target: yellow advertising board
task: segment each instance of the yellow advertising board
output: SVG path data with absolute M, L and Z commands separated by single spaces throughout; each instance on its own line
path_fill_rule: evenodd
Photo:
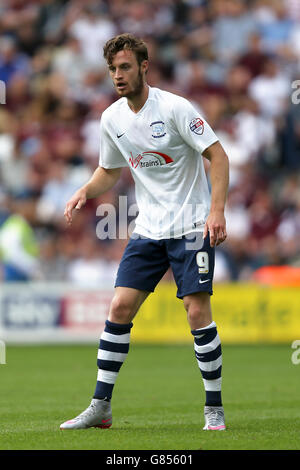
M 231 284 L 215 284 L 212 299 L 213 318 L 217 324 L 222 343 L 234 344 L 249 343 L 285 343 L 300 339 L 300 287 L 272 287 L 253 284 L 229 283 Z M 176 298 L 176 286 L 172 283 L 161 283 L 145 302 L 134 320 L 134 327 L 132 331 L 132 340 L 137 342 L 160 343 L 190 343 L 192 339 L 185 311 L 182 300 Z

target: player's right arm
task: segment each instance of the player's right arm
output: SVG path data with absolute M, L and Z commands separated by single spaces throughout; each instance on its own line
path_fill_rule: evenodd
M 122 168 L 118 168 L 108 169 L 99 166 L 95 171 L 91 178 L 85 185 L 78 189 L 67 203 L 65 208 L 64 215 L 69 226 L 72 222 L 72 213 L 74 209 L 79 210 L 86 203 L 87 199 L 96 198 L 102 194 L 109 190 L 115 185 L 119 178 L 121 173 Z

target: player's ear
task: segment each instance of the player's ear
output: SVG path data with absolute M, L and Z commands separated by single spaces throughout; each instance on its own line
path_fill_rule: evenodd
M 140 68 L 143 73 L 147 74 L 149 65 L 149 61 L 147 60 L 143 60 L 141 63 Z

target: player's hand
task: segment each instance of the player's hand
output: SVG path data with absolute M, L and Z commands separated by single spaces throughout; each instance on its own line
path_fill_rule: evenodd
M 75 193 L 67 203 L 65 208 L 64 215 L 65 218 L 69 226 L 72 222 L 72 213 L 74 209 L 75 209 L 79 210 L 81 207 L 85 205 L 87 198 L 85 189 L 81 188 Z
M 203 238 L 207 238 L 206 237 L 209 231 L 210 239 L 210 246 L 213 247 L 218 245 L 224 241 L 227 237 L 225 216 L 223 211 L 212 211 L 209 215 L 206 221 L 204 229 Z

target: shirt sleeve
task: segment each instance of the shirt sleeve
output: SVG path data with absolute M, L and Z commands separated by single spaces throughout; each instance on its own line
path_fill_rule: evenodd
M 193 148 L 202 154 L 206 148 L 219 140 L 218 138 L 210 126 L 191 103 L 184 98 L 179 98 L 176 102 L 173 108 L 173 116 L 175 124 L 179 133 L 185 142 Z
M 127 162 L 113 141 L 107 129 L 106 130 L 105 121 L 102 115 L 100 122 L 100 147 L 99 166 L 107 169 L 111 169 L 123 167 L 127 167 Z

